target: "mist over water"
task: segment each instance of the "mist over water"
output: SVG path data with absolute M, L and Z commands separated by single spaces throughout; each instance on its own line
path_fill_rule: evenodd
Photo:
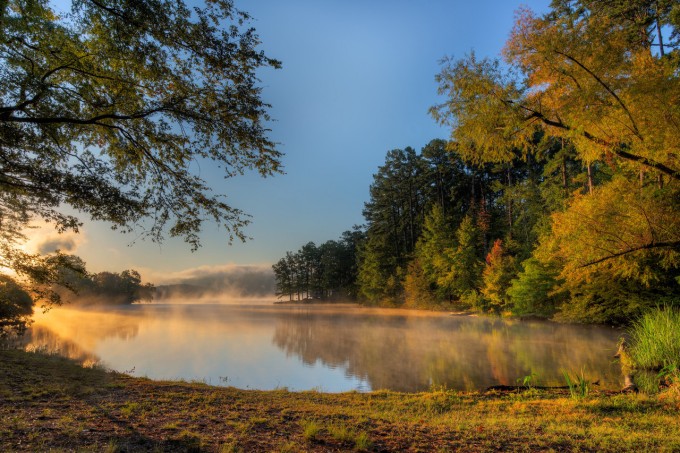
M 388 389 L 402 391 L 421 391 L 436 386 L 462 390 L 477 390 L 493 385 L 515 385 L 518 379 L 533 373 L 536 385 L 563 385 L 563 370 L 574 374 L 583 370 L 588 380 L 600 380 L 602 387 L 621 388 L 620 367 L 612 359 L 620 331 L 606 327 L 565 325 L 546 322 L 509 320 L 480 317 L 461 317 L 438 313 L 364 308 L 350 305 L 271 305 L 267 305 L 152 304 L 89 310 L 56 309 L 39 316 L 24 341 L 26 348 L 54 351 L 87 363 L 99 362 L 110 368 L 156 379 L 200 380 L 215 385 L 229 385 L 241 388 L 308 390 L 336 391 Z

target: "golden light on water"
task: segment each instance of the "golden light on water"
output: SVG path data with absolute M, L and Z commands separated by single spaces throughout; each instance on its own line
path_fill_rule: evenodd
M 411 312 L 358 308 L 354 306 L 304 306 L 170 305 L 153 304 L 104 310 L 76 310 L 59 308 L 38 316 L 33 329 L 32 347 L 63 348 L 64 354 L 82 361 L 102 361 L 104 365 L 120 371 L 135 370 L 135 374 L 158 379 L 195 379 L 215 384 L 225 383 L 243 388 L 271 389 L 284 386 L 296 390 L 318 388 L 328 391 L 383 389 L 418 391 L 438 386 L 464 390 L 472 390 L 498 384 L 513 385 L 524 376 L 535 373 L 541 385 L 561 385 L 563 370 L 574 371 L 584 370 L 605 386 L 618 389 L 621 378 L 619 369 L 611 360 L 618 336 L 616 330 L 591 326 L 573 326 L 542 322 L 523 322 L 489 318 L 462 317 L 430 312 Z

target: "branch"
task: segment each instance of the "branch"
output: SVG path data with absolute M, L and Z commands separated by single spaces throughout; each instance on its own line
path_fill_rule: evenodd
M 657 162 L 645 157 L 629 153 L 620 145 L 616 145 L 608 141 L 594 135 L 587 131 L 584 131 L 580 134 L 585 138 L 601 146 L 609 148 L 612 153 L 623 159 L 633 161 L 647 166 L 667 175 L 676 180 L 680 180 L 680 171 L 672 169 L 664 164 Z M 501 101 L 508 106 L 516 105 L 530 114 L 525 120 L 537 118 L 546 125 L 567 131 L 574 129 L 560 120 L 556 121 L 548 118 L 542 113 L 524 105 L 507 100 Z
M 621 252 L 611 254 L 610 256 L 604 257 L 579 266 L 578 268 L 584 268 L 593 265 L 598 264 L 605 261 L 632 253 L 642 250 L 652 249 L 657 248 L 670 248 L 680 250 L 680 241 L 672 241 L 670 242 L 653 242 Z
M 638 137 L 642 141 L 644 141 L 642 136 L 640 134 L 635 121 L 631 113 L 623 102 L 615 92 L 601 79 L 593 72 L 583 64 L 575 58 L 563 52 L 556 50 L 555 53 L 562 56 L 575 63 L 585 71 L 599 83 L 607 92 L 611 94 L 614 98 L 624 110 L 629 118 L 633 127 L 633 131 L 636 137 Z
M 88 119 L 73 118 L 67 117 L 53 117 L 23 118 L 10 116 L 2 119 L 3 121 L 24 123 L 41 124 L 54 124 L 58 123 L 90 125 L 96 124 L 101 125 L 100 121 L 109 119 L 114 120 L 124 120 L 141 119 L 160 112 L 166 111 L 170 108 L 167 106 L 163 106 L 157 108 L 128 115 L 116 114 L 115 113 L 99 115 Z

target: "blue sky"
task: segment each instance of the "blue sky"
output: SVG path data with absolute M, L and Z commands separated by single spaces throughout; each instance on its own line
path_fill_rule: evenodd
M 218 193 L 226 194 L 228 202 L 254 216 L 246 232 L 253 240 L 228 246 L 225 232 L 209 224 L 202 235 L 203 247 L 194 254 L 181 239 L 169 240 L 160 245 L 145 241 L 134 242 L 135 235 L 113 232 L 105 224 L 87 223 L 72 251 L 85 259 L 91 271 L 138 269 L 147 280 L 162 281 L 185 269 L 231 265 L 270 265 L 290 250 L 296 250 L 307 241 L 321 242 L 339 237 L 343 231 L 363 222 L 362 211 L 373 176 L 388 150 L 410 146 L 419 149 L 433 138 L 448 138 L 449 131 L 438 126 L 427 113 L 429 107 L 440 101 L 434 79 L 444 56 L 461 57 L 473 50 L 479 56 L 498 56 L 513 25 L 515 10 L 524 5 L 539 13 L 547 11 L 550 0 L 447 0 L 406 1 L 402 0 L 235 0 L 237 7 L 250 13 L 266 54 L 283 62 L 283 69 L 261 71 L 264 100 L 272 105 L 271 138 L 280 144 L 286 174 L 264 179 L 254 174 L 225 180 L 205 164 L 198 170 Z

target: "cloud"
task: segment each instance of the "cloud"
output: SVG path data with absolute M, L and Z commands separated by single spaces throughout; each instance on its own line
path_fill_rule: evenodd
M 45 254 L 53 252 L 57 250 L 67 253 L 73 252 L 77 247 L 75 239 L 71 237 L 62 237 L 56 238 L 49 239 L 37 244 L 37 251 L 41 254 Z
M 195 297 L 224 296 L 248 298 L 253 297 L 265 297 L 272 296 L 275 291 L 275 284 L 274 275 L 270 265 L 245 265 L 228 264 L 224 265 L 202 266 L 169 274 L 157 275 L 153 272 L 145 273 L 159 289 L 158 298 L 179 297 Z
M 24 246 L 25 250 L 33 253 L 46 254 L 59 250 L 64 253 L 75 254 L 76 250 L 87 240 L 83 233 L 76 233 L 69 231 L 63 233 L 59 233 L 48 226 L 40 226 L 34 225 L 30 228 L 24 230 L 27 240 Z

